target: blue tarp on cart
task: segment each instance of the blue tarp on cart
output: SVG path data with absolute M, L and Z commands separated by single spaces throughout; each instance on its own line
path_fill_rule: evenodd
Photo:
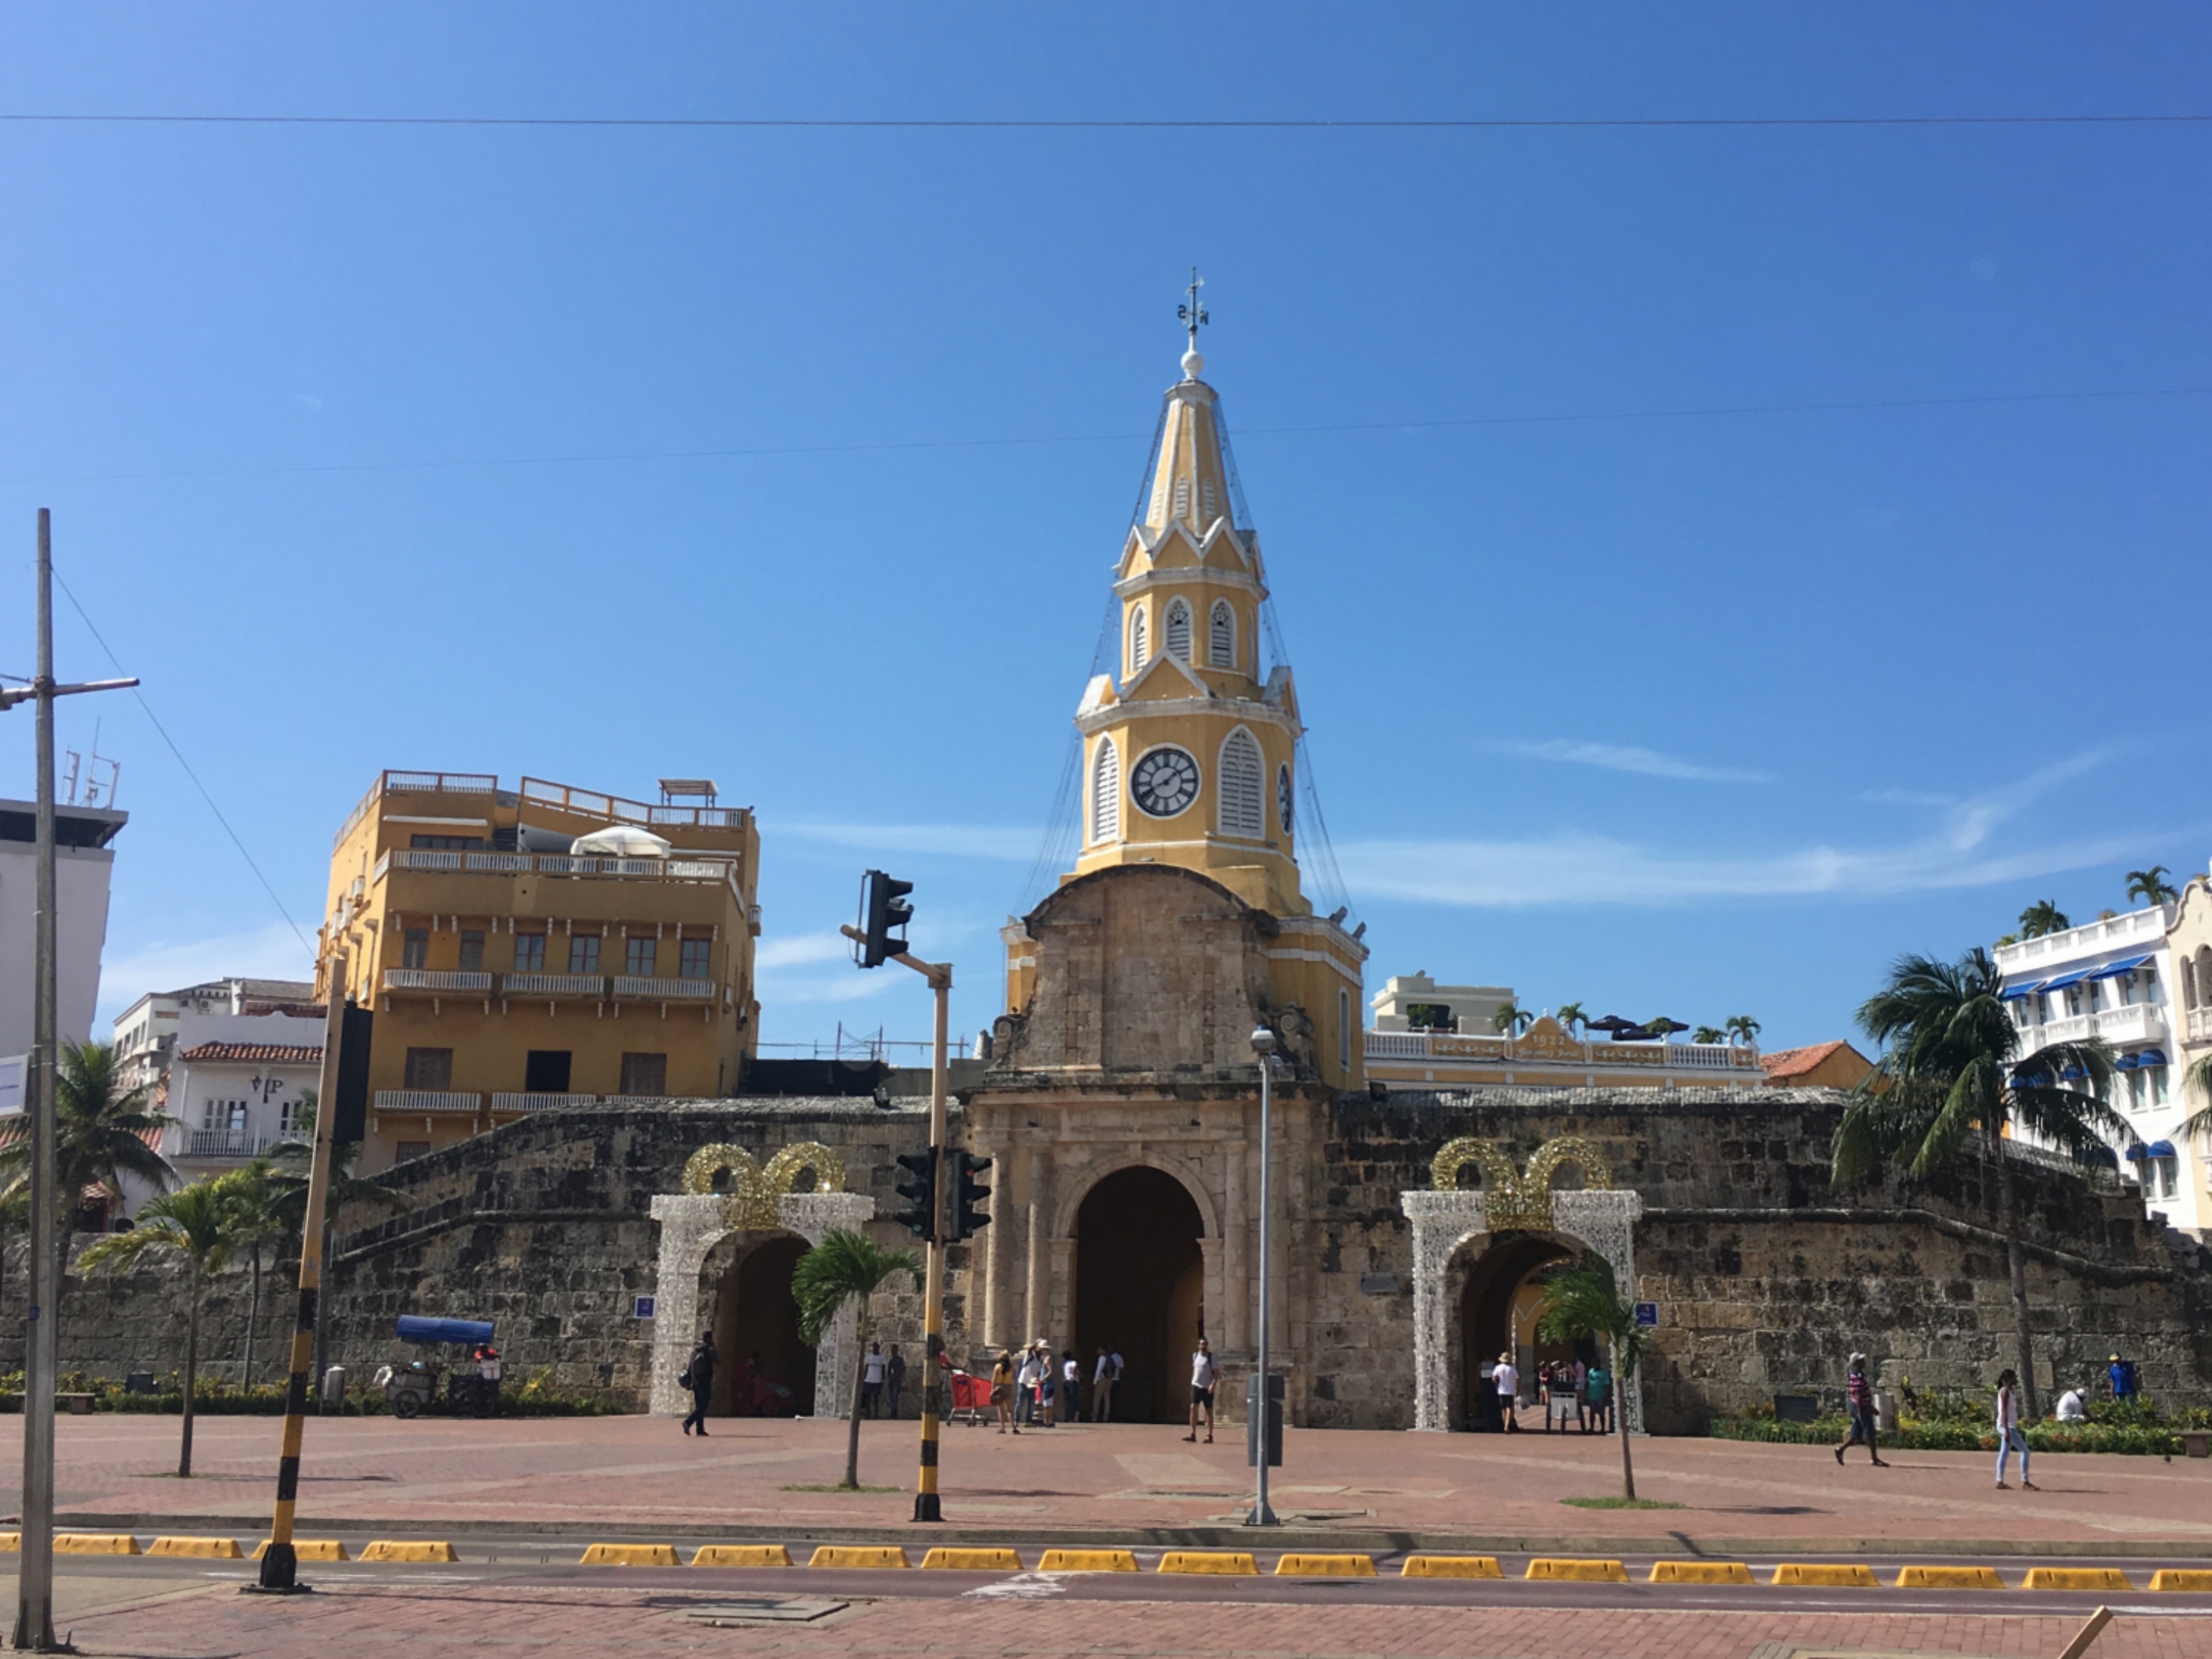
M 489 1342 L 494 1336 L 493 1322 L 400 1315 L 397 1322 L 397 1336 L 402 1341 L 418 1343 L 444 1343 L 473 1345 Z

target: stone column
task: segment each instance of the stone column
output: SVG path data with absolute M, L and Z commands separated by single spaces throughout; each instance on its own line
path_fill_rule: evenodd
M 1553 1196 L 1555 1225 L 1605 1258 L 1612 1267 L 1619 1294 L 1633 1302 L 1638 1290 L 1632 1245 L 1633 1224 L 1643 1209 L 1639 1194 L 1629 1190 L 1599 1189 L 1556 1193 Z M 1622 1426 L 1626 1433 L 1644 1433 L 1640 1373 L 1621 1378 Z
M 1056 1364 L 1060 1349 L 1073 1347 L 1073 1318 L 1074 1297 L 1073 1264 L 1076 1241 L 1070 1238 L 1052 1238 L 1048 1242 L 1052 1286 L 1044 1322 L 1036 1334 L 1044 1335 L 1051 1344 Z
M 1014 1249 L 1017 1230 L 1013 1205 L 1014 1150 L 1010 1142 L 996 1142 L 986 1150 L 994 1161 L 993 1225 L 987 1230 L 984 1273 L 984 1315 L 981 1328 L 982 1342 L 994 1355 L 1011 1347 L 1013 1341 Z
M 700 1329 L 699 1279 L 707 1254 L 732 1231 L 723 1218 L 727 1198 L 712 1194 L 702 1195 L 660 1194 L 651 1200 L 650 1215 L 660 1226 L 654 1291 L 655 1304 L 649 1410 L 653 1415 L 684 1417 L 691 1410 L 690 1394 L 678 1384 Z
M 1019 1317 L 1025 1327 L 1016 1334 L 1016 1342 L 1025 1342 L 1038 1335 L 1049 1335 L 1043 1327 L 1051 1314 L 1051 1255 L 1050 1244 L 1052 1187 L 1049 1147 L 1041 1144 L 1030 1147 L 1028 1160 L 1028 1200 L 1025 1212 L 1026 1269 L 1024 1301 Z
M 1485 1198 L 1479 1191 L 1411 1191 L 1401 1194 L 1401 1206 L 1412 1224 L 1415 1340 L 1415 1431 L 1443 1431 L 1450 1426 L 1447 1362 L 1449 1322 L 1443 1292 L 1444 1267 L 1460 1240 L 1486 1229 Z
M 1249 1350 L 1255 1340 L 1250 1319 L 1252 1261 L 1248 1169 L 1251 1143 L 1244 1139 L 1224 1142 L 1222 1151 L 1225 1162 L 1224 1201 L 1222 1212 L 1220 1265 L 1223 1291 L 1221 1335 L 1224 1348 L 1241 1353 Z

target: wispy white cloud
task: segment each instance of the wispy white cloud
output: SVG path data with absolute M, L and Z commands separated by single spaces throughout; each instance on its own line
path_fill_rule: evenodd
M 770 826 L 775 835 L 872 852 L 970 858 L 1027 863 L 1035 858 L 1042 836 L 1038 829 L 1012 826 L 918 823 L 870 824 L 782 822 Z
M 2036 799 L 2108 758 L 2100 752 L 2063 761 L 2010 785 L 1951 804 L 1935 833 L 1907 842 L 1852 848 L 1823 844 L 1778 852 L 1737 854 L 1674 851 L 1585 831 L 1518 841 L 1369 841 L 1339 849 L 1347 883 L 1363 894 L 1470 907 L 1510 908 L 1593 903 L 1660 907 L 1711 898 L 1893 896 L 2019 880 L 2112 860 L 2140 843 L 2141 834 L 2006 851 L 1989 845 L 1996 829 Z
M 1557 739 L 1542 742 L 1506 742 L 1498 746 L 1506 751 L 1534 759 L 1594 767 L 1613 771 L 1685 781 L 1735 783 L 1771 782 L 1771 775 L 1747 769 L 1715 766 L 1669 755 L 1644 747 Z
M 1959 804 L 1960 798 L 1954 793 L 1915 791 L 1901 788 L 1890 787 L 1861 792 L 1859 799 L 1875 804 L 1929 807 L 1948 807 Z
M 189 940 L 148 940 L 104 951 L 97 1018 L 112 1019 L 143 995 L 228 976 L 308 980 L 313 978 L 313 959 L 289 927 L 279 922 L 254 932 L 224 933 Z
M 850 958 L 853 948 L 851 942 L 834 931 L 763 939 L 755 949 L 756 970 L 762 973 L 797 965 L 813 964 Z

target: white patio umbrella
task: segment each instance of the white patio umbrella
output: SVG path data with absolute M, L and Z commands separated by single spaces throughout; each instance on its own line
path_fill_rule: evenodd
M 571 854 L 579 856 L 602 856 L 630 859 L 645 858 L 665 858 L 672 850 L 672 842 L 636 826 L 617 824 L 580 836 L 572 844 Z

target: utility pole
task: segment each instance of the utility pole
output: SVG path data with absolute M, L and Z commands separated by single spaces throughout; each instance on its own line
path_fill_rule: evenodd
M 1258 1308 L 1255 1365 L 1249 1387 L 1248 1430 L 1257 1473 L 1255 1503 L 1246 1524 L 1273 1527 L 1280 1524 L 1269 1502 L 1269 1467 L 1275 1440 L 1276 1417 L 1270 1368 L 1271 1236 L 1271 1079 L 1277 1039 L 1272 1029 L 1261 1024 L 1251 1035 L 1250 1042 L 1260 1061 L 1261 1104 L 1258 1251 Z
M 52 1316 L 68 1237 L 58 1232 L 55 1085 L 58 1034 L 58 949 L 53 701 L 58 696 L 137 686 L 136 678 L 58 686 L 54 678 L 52 651 L 51 514 L 41 507 L 37 516 L 35 678 L 27 690 L 0 690 L 0 710 L 27 700 L 36 703 L 36 770 L 33 1045 L 28 1065 L 32 1152 L 26 1346 L 25 1415 L 18 1610 L 12 1644 L 20 1650 L 58 1651 L 52 1623 L 52 1538 L 57 1334 Z
M 318 1322 L 323 1253 L 328 1241 L 325 1224 L 332 1160 L 345 1023 L 348 957 L 336 951 L 325 959 L 325 1034 L 308 1187 L 302 1224 L 297 1308 L 292 1341 L 285 1416 L 283 1426 L 277 1489 L 270 1540 L 261 1559 L 258 1589 L 283 1595 L 299 1591 L 293 1535 L 300 1465 Z

